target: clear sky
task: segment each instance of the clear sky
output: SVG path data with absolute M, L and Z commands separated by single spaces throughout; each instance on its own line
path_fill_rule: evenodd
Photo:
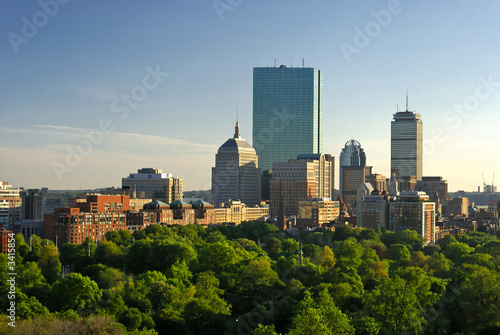
M 295 0 L 139 1 L 53 0 L 31 1 L 5 0 L 0 3 L 0 179 L 18 187 L 61 189 L 92 188 L 121 185 L 121 178 L 143 167 L 157 167 L 184 179 L 184 190 L 211 189 L 211 172 L 217 148 L 233 135 L 237 105 L 242 136 L 252 143 L 252 68 L 262 66 L 289 65 L 314 67 L 323 71 L 323 149 L 337 158 L 346 141 L 353 138 L 360 142 L 375 172 L 390 176 L 390 124 L 397 105 L 404 110 L 406 89 L 409 93 L 409 107 L 422 115 L 425 142 L 424 175 L 441 176 L 448 180 L 449 190 L 475 190 L 482 182 L 481 172 L 489 185 L 495 169 L 500 182 L 500 63 L 499 22 L 500 2 L 459 0 L 425 1 L 302 1 Z

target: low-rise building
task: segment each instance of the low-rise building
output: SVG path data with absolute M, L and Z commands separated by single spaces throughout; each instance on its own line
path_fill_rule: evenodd
M 301 229 L 308 228 L 321 227 L 326 224 L 330 224 L 338 219 L 340 214 L 340 207 L 338 201 L 333 201 L 328 198 L 315 198 L 299 202 L 299 214 L 296 222 L 297 228 Z
M 261 221 L 266 220 L 269 216 L 269 206 L 260 206 L 248 207 L 240 201 L 235 201 L 231 200 L 226 203 L 221 204 L 221 207 L 215 209 L 215 224 L 229 223 L 238 225 L 246 221 Z

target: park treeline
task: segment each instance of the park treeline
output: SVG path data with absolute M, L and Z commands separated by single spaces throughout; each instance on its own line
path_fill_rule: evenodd
M 109 232 L 103 240 L 96 243 L 90 238 L 81 245 L 65 244 L 58 249 L 53 242 L 34 236 L 27 242 L 19 233 L 15 237 L 15 258 L 1 253 L 0 289 L 1 295 L 0 333 L 11 334 L 304 334 L 310 335 L 339 334 L 500 334 L 500 239 L 480 231 L 454 237 L 447 234 L 438 244 L 423 246 L 421 237 L 414 231 L 407 230 L 395 233 L 381 230 L 345 227 L 319 232 L 305 231 L 293 236 L 280 231 L 273 225 L 257 222 L 246 222 L 236 226 L 223 225 L 207 228 L 195 225 L 168 227 L 154 224 L 133 233 L 125 230 Z M 9 262 L 15 262 L 15 297 L 9 297 Z M 15 328 L 10 323 L 7 310 L 15 300 Z

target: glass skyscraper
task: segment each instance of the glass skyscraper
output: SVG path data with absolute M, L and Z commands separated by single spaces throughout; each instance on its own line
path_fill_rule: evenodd
M 422 180 L 423 160 L 423 125 L 420 114 L 408 110 L 394 114 L 394 119 L 391 123 L 391 175 L 394 174 L 399 178 L 413 175 L 418 180 Z
M 313 68 L 288 68 L 282 65 L 278 67 L 256 67 L 253 71 L 253 145 L 259 158 L 259 165 L 262 171 L 272 169 L 273 162 L 286 162 L 290 159 L 296 159 L 298 154 L 318 154 L 322 152 L 322 74 L 320 70 Z

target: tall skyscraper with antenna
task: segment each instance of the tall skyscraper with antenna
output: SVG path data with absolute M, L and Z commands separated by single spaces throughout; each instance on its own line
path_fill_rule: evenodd
M 408 93 L 406 99 L 406 110 L 393 115 L 394 118 L 391 123 L 391 175 L 395 174 L 398 179 L 414 175 L 417 180 L 422 180 L 423 166 L 423 123 L 421 119 L 421 115 L 409 110 L 408 103 Z
M 259 158 L 259 165 L 262 171 L 273 169 L 271 164 L 279 162 L 285 163 L 301 154 L 322 154 L 322 72 L 314 68 L 301 67 L 291 68 L 282 65 L 278 67 L 257 67 L 253 69 L 253 145 Z

